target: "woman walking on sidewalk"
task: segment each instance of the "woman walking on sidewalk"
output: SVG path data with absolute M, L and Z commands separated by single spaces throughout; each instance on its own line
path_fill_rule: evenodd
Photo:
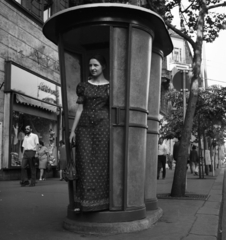
M 43 141 L 39 141 L 40 147 L 37 153 L 39 160 L 39 164 L 40 174 L 39 181 L 45 180 L 45 172 L 47 164 L 48 158 L 48 150 L 46 146 L 44 146 L 44 142 Z

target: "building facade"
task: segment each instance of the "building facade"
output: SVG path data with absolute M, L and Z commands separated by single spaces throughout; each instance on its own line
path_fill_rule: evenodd
M 26 125 L 30 125 L 34 133 L 36 133 L 48 148 L 50 153 L 50 159 L 53 165 L 56 165 L 57 159 L 57 150 L 58 142 L 61 138 L 61 111 L 62 113 L 60 78 L 57 46 L 45 38 L 42 32 L 43 23 L 53 14 L 65 8 L 69 7 L 69 1 L 58 0 L 60 1 L 36 0 L 30 1 L 24 0 L 0 0 L 0 104 L 0 180 L 20 179 L 20 166 L 22 158 L 22 146 L 24 135 L 24 129 Z

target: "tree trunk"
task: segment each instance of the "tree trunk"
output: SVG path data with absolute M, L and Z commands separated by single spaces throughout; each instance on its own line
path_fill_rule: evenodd
M 181 140 L 180 142 L 178 154 L 178 159 L 176 163 L 176 168 L 175 170 L 173 183 L 171 192 L 171 196 L 176 197 L 180 197 L 185 195 L 186 185 L 186 173 L 188 154 L 188 147 L 190 143 L 191 131 L 192 130 L 193 118 L 195 111 L 198 94 L 195 92 L 191 91 L 189 99 L 188 107 L 187 108 L 185 120 L 182 132 Z M 198 82 L 198 79 L 192 81 L 194 85 L 194 83 Z
M 178 158 L 174 175 L 173 183 L 171 191 L 171 196 L 176 197 L 181 197 L 185 195 L 186 185 L 186 171 L 188 155 L 188 147 L 190 143 L 193 121 L 194 114 L 195 112 L 199 89 L 200 70 L 202 57 L 203 32 L 204 30 L 204 18 L 206 13 L 205 2 L 204 0 L 202 4 L 200 4 L 200 8 L 198 20 L 197 33 L 197 38 L 194 50 L 193 65 L 193 76 L 191 82 L 190 94 L 183 128 L 182 133 L 178 154 Z

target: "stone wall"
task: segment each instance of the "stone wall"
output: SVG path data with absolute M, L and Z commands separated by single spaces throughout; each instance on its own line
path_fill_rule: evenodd
M 33 21 L 17 10 L 12 6 L 3 0 L 0 0 L 0 61 L 1 79 L 4 78 L 4 60 L 12 60 L 23 66 L 28 68 L 54 81 L 59 82 L 59 71 L 58 56 L 57 47 L 48 40 L 45 37 L 42 33 L 42 26 L 40 26 Z

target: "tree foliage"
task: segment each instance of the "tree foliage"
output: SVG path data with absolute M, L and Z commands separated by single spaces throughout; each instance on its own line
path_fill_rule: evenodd
M 173 89 L 169 91 L 164 96 L 167 102 L 171 102 L 172 104 L 172 109 L 169 114 L 164 117 L 160 122 L 160 130 L 159 132 L 162 137 L 166 139 L 172 139 L 176 137 L 177 138 L 181 136 L 181 134 L 183 126 L 183 93 Z M 188 100 L 188 93 L 186 93 L 186 97 Z
M 199 92 L 199 96 L 197 102 L 196 110 L 194 115 L 192 129 L 192 133 L 196 138 L 196 142 L 199 142 L 199 134 L 206 138 L 204 139 L 209 139 L 213 147 L 222 145 L 226 136 L 226 87 L 217 86 L 213 86 L 206 89 L 200 88 Z M 163 120 L 164 124 L 163 123 L 160 130 L 160 134 L 166 138 L 172 138 L 177 137 L 182 135 L 183 131 L 183 98 L 182 93 L 174 90 L 169 92 L 165 97 L 170 101 L 172 101 L 173 107 L 172 113 Z M 188 93 L 187 98 L 188 100 Z
M 200 127 L 201 132 L 206 131 L 208 137 L 214 138 L 216 133 L 223 132 L 225 131 L 226 123 L 226 87 L 216 86 L 212 86 L 206 89 L 200 88 L 199 95 L 193 121 L 192 130 L 192 134 L 197 137 L 199 122 L 200 120 Z M 175 90 L 171 90 L 164 96 L 168 101 L 172 102 L 173 107 L 170 114 L 164 117 L 161 122 L 160 135 L 167 139 L 171 139 L 182 135 L 183 127 L 183 93 Z M 187 102 L 189 97 L 189 93 L 186 93 Z M 218 125 L 217 132 L 215 125 Z M 224 136 L 221 134 L 222 138 Z
M 197 39 L 198 27 L 200 23 L 200 13 L 203 12 L 204 14 L 203 39 L 207 42 L 213 42 L 219 35 L 220 31 L 226 28 L 226 14 L 222 13 L 217 13 L 215 9 L 221 7 L 226 7 L 226 1 L 218 0 L 201 1 L 197 0 L 190 0 L 186 1 L 180 0 L 168 0 L 162 1 L 152 0 L 148 0 L 147 5 L 148 7 L 162 16 L 166 23 L 168 27 L 176 32 L 181 36 L 185 38 L 193 46 L 195 43 L 194 39 Z M 178 8 L 180 19 L 180 29 L 172 25 L 171 23 L 174 17 L 171 11 L 176 7 Z

